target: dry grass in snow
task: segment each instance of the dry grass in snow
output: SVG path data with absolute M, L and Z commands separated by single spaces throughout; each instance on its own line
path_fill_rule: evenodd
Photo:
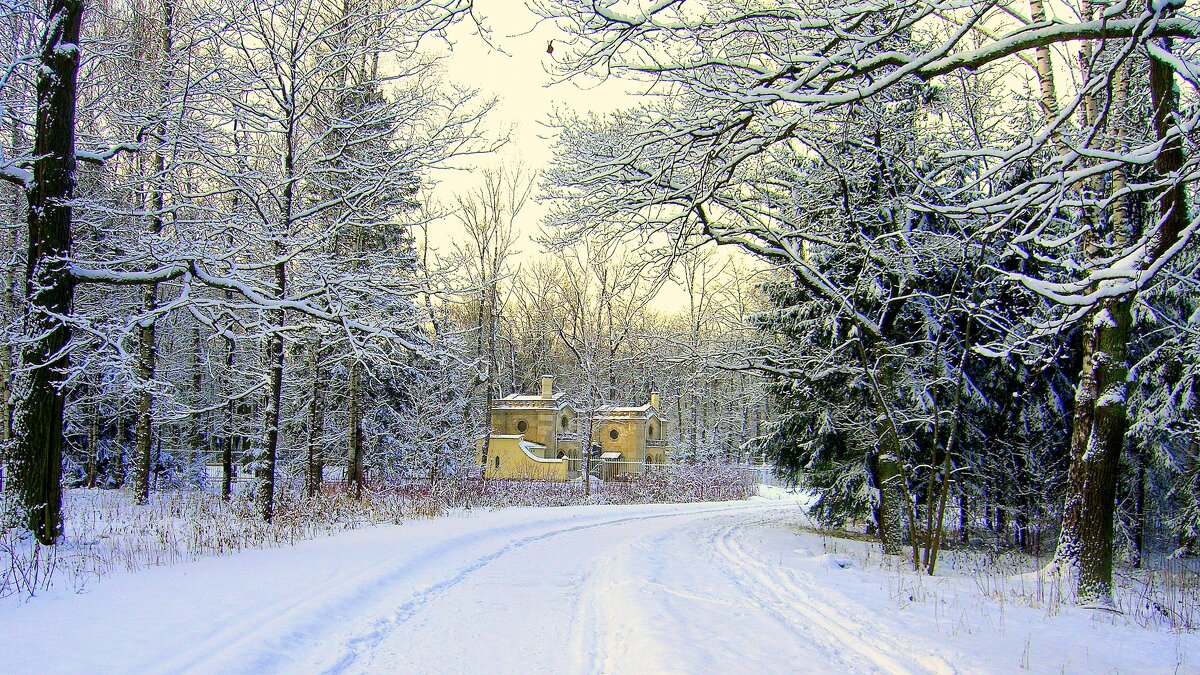
M 30 597 L 55 585 L 80 592 L 89 582 L 118 571 L 131 571 L 249 549 L 284 546 L 354 528 L 409 519 L 437 517 L 468 509 L 492 509 L 519 506 L 563 506 L 583 504 L 641 504 L 739 500 L 757 494 L 752 474 L 735 468 L 716 466 L 663 466 L 635 480 L 594 484 L 591 496 L 584 497 L 582 484 L 533 481 L 461 480 L 418 481 L 366 490 L 361 500 L 351 498 L 335 486 L 329 486 L 319 498 L 306 498 L 296 484 L 279 491 L 274 522 L 261 521 L 247 491 L 236 494 L 227 502 L 206 491 L 154 492 L 148 505 L 135 505 L 126 492 L 105 490 L 69 490 L 64 499 L 65 535 L 59 546 L 45 548 L 19 529 L 0 531 L 0 597 Z

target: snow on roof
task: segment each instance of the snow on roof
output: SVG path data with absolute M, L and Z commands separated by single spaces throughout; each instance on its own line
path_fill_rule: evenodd
M 602 418 L 629 418 L 648 419 L 651 417 L 658 417 L 659 413 L 654 407 L 649 404 L 639 406 L 602 406 L 598 411 L 598 416 Z
M 534 395 L 511 394 L 493 403 L 493 410 L 502 409 L 558 409 L 569 408 L 573 409 L 565 399 L 562 393 L 557 393 L 548 398 Z
M 618 459 L 622 456 L 620 452 L 603 452 L 600 457 L 605 460 L 611 460 Z

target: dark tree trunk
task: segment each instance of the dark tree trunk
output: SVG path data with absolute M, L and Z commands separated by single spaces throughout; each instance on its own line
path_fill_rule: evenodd
M 323 480 L 323 471 L 324 459 L 321 441 L 323 435 L 324 419 L 324 408 L 322 404 L 323 392 L 323 380 L 320 365 L 320 351 L 319 344 L 313 344 L 312 349 L 312 359 L 310 374 L 312 378 L 309 405 L 308 454 L 307 479 L 309 496 L 315 496 L 319 494 Z
M 268 395 L 265 423 L 264 445 L 255 461 L 255 497 L 262 519 L 268 523 L 273 519 L 273 501 L 277 452 L 280 436 L 281 402 L 285 353 L 282 332 L 284 328 L 285 314 L 283 310 L 273 310 L 272 315 L 275 328 L 267 337 Z M 286 288 L 286 269 L 282 251 L 276 251 L 281 260 L 275 265 L 275 280 L 280 297 L 284 296 Z
M 1061 539 L 1057 557 L 1075 566 L 1078 570 L 1077 593 L 1083 601 L 1107 601 L 1111 596 L 1113 523 L 1117 475 L 1127 422 L 1124 402 L 1127 340 L 1130 321 L 1129 301 L 1119 299 L 1106 302 L 1092 314 L 1084 335 L 1083 362 L 1080 373 L 1070 447 L 1071 457 Z
M 67 349 L 71 333 L 60 317 L 70 316 L 74 287 L 67 260 L 71 250 L 72 201 L 74 194 L 76 161 L 74 137 L 77 75 L 80 58 L 79 40 L 83 10 L 82 0 L 48 0 L 47 30 L 43 37 L 36 85 L 37 112 L 32 183 L 26 189 L 28 204 L 28 256 L 26 272 L 27 305 L 19 372 L 15 382 L 14 439 L 9 490 L 15 491 L 27 525 L 42 544 L 54 544 L 61 531 L 61 467 L 64 393 L 62 389 L 69 363 Z
M 960 489 L 959 498 L 959 537 L 962 544 L 969 544 L 969 528 L 970 524 L 968 499 L 965 491 Z
M 157 308 L 158 283 L 149 283 L 143 290 L 143 311 L 147 317 L 139 332 L 139 360 L 138 375 L 140 382 L 134 479 L 134 502 L 142 505 L 148 501 L 152 466 L 151 451 L 155 444 L 154 426 L 152 421 L 154 400 L 153 383 L 156 370 L 157 350 L 155 321 L 153 316 Z M 161 150 L 156 149 L 150 158 L 151 174 L 147 182 L 149 187 L 146 198 L 149 234 L 154 238 L 161 233 L 163 223 L 164 191 L 162 186 L 165 170 L 165 159 Z M 160 27 L 161 67 L 165 69 L 172 50 L 173 5 L 171 0 L 164 0 L 162 4 L 162 23 Z M 165 143 L 165 123 L 160 121 L 154 125 L 155 143 Z M 165 71 L 159 74 L 159 103 L 165 101 Z
M 189 471 L 197 469 L 203 473 L 206 462 L 203 458 L 201 448 L 205 447 L 206 429 L 212 426 L 205 424 L 206 418 L 211 419 L 211 413 L 196 412 L 190 416 L 188 433 L 190 450 L 189 463 Z M 191 389 L 194 400 L 198 402 L 203 401 L 203 380 L 204 364 L 202 350 L 202 341 L 200 325 L 197 321 L 193 326 L 193 361 Z
M 1145 504 L 1145 483 L 1146 479 L 1145 462 L 1145 453 L 1140 443 L 1135 443 L 1132 448 L 1134 461 L 1136 465 L 1136 473 L 1134 489 L 1134 510 L 1132 528 L 1132 535 L 1134 547 L 1134 557 L 1132 563 L 1135 568 L 1141 568 L 1144 554 Z
M 99 427 L 99 420 L 100 416 L 98 403 L 94 403 L 89 407 L 88 440 L 87 445 L 88 455 L 86 487 L 95 489 L 97 482 L 98 465 L 100 458 Z M 97 393 L 92 391 L 93 397 Z
M 139 329 L 138 377 L 141 387 L 138 396 L 134 466 L 134 503 L 144 504 L 148 501 L 154 439 L 152 419 L 153 409 L 153 395 L 151 387 L 154 378 L 156 357 L 155 346 L 155 325 L 151 323 Z M 157 284 L 149 284 L 143 290 L 143 310 L 148 313 L 154 311 L 157 303 Z
M 890 454 L 880 455 L 876 454 L 869 457 L 869 466 L 874 486 L 878 492 L 878 499 L 874 511 L 875 525 L 884 554 L 897 555 L 902 554 L 905 541 L 904 520 L 904 504 L 906 497 L 899 485 L 903 479 L 896 457 Z
M 237 428 L 237 403 L 232 399 L 231 385 L 235 360 L 235 349 L 236 345 L 232 337 L 225 336 L 225 388 L 228 399 L 225 405 L 224 436 L 221 451 L 222 474 L 221 493 L 222 499 L 228 500 L 231 495 L 233 476 L 233 460 L 235 439 Z M 230 299 L 231 294 L 227 291 L 226 298 Z
M 363 480 L 362 435 L 362 421 L 360 393 L 361 383 L 361 370 L 357 363 L 351 365 L 348 390 L 348 427 L 347 431 L 348 443 L 346 478 L 347 495 L 357 498 L 361 497 Z
M 123 397 L 118 393 L 115 399 L 115 408 L 114 451 L 113 456 L 114 466 L 113 470 L 114 476 L 114 486 L 119 489 L 125 486 L 126 474 L 125 448 L 124 443 L 125 438 L 124 401 Z
M 1084 601 L 1111 602 L 1114 516 L 1120 453 L 1127 428 L 1127 412 L 1124 397 L 1132 297 L 1107 299 L 1089 315 L 1084 329 L 1083 360 L 1078 387 L 1070 448 L 1071 460 L 1062 531 L 1056 557 L 1059 562 L 1078 568 L 1077 595 Z M 1182 143 L 1171 122 L 1177 106 L 1173 67 L 1152 56 L 1150 60 L 1150 93 L 1156 137 L 1163 142 L 1163 148 L 1155 162 L 1155 171 L 1161 178 L 1177 174 L 1183 163 Z M 1185 188 L 1180 183 L 1161 193 L 1157 208 L 1163 226 L 1153 234 L 1144 267 L 1158 260 L 1176 241 L 1188 223 Z M 1169 39 L 1162 46 L 1170 52 Z

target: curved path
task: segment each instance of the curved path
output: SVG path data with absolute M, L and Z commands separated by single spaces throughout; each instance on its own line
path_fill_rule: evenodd
M 1045 652 L 1055 659 L 1041 665 L 1080 664 L 1077 655 L 1062 656 L 1061 623 L 1047 620 L 1040 634 L 1031 622 L 1029 631 L 1005 629 L 1003 610 L 997 631 L 986 602 L 973 610 L 951 585 L 940 596 L 902 586 L 908 577 L 855 569 L 854 558 L 838 556 L 838 543 L 794 530 L 803 517 L 798 502 L 756 499 L 737 503 L 513 509 L 365 529 L 280 549 L 247 552 L 107 578 L 78 594 L 59 592 L 23 604 L 0 604 L 0 670 L 5 672 L 318 673 L 537 673 L 936 672 L 1008 670 Z

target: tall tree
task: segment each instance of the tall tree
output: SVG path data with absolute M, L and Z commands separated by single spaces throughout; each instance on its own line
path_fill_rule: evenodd
M 63 439 L 64 380 L 69 363 L 67 349 L 71 331 L 64 319 L 70 315 L 74 284 L 69 268 L 76 161 L 75 133 L 76 81 L 81 55 L 80 36 L 84 9 L 82 0 L 49 0 L 36 73 L 37 110 L 34 143 L 30 157 L 8 159 L 0 175 L 24 188 L 27 200 L 28 254 L 26 264 L 26 306 L 20 358 L 14 388 L 13 446 L 7 463 L 12 475 L 5 490 L 15 494 L 27 525 L 41 543 L 54 544 L 61 531 L 61 463 Z

